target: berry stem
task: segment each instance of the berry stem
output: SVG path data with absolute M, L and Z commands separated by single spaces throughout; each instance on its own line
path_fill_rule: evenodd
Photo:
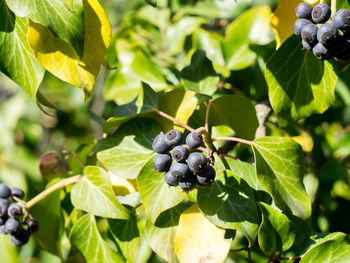
M 332 17 L 337 11 L 337 0 L 331 0 L 331 5 Z
M 209 117 L 210 109 L 212 102 L 213 101 L 209 101 L 207 107 L 206 111 L 205 124 L 205 129 L 209 135 Z
M 220 153 L 219 156 L 222 157 L 230 158 L 236 160 L 240 161 L 240 159 L 231 155 L 227 154 Z
M 165 118 L 170 120 L 171 121 L 188 130 L 191 132 L 193 132 L 196 130 L 191 127 L 177 120 L 173 117 L 157 109 L 153 110 L 159 115 Z
M 81 175 L 77 175 L 72 177 L 71 177 L 60 180 L 59 182 L 46 189 L 42 192 L 33 198 L 29 201 L 25 203 L 24 207 L 28 209 L 35 205 L 37 203 L 42 200 L 49 195 L 59 189 L 66 187 L 71 184 L 78 182 L 79 180 L 83 178 L 83 176 Z
M 218 137 L 216 138 L 212 138 L 212 141 L 234 141 L 249 145 L 251 145 L 254 143 L 251 141 L 235 137 Z
M 301 258 L 301 256 L 296 256 L 292 257 L 281 257 L 280 260 L 296 260 Z

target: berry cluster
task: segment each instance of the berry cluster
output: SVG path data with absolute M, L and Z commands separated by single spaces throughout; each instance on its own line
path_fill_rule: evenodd
M 19 188 L 14 188 L 10 189 L 6 184 L 0 184 L 0 233 L 7 234 L 11 235 L 11 240 L 14 245 L 19 246 L 23 245 L 27 243 L 31 234 L 38 230 L 38 224 L 36 220 L 29 215 L 25 215 L 21 205 L 15 202 L 15 198 L 22 199 L 25 193 Z M 22 226 L 22 222 L 23 224 L 25 227 Z
M 202 145 L 203 141 L 202 135 L 197 132 L 190 132 L 186 138 L 186 145 L 182 145 L 183 139 L 183 135 L 181 131 L 174 129 L 165 134 L 162 133 L 156 136 L 152 145 L 154 151 L 158 153 L 153 160 L 153 166 L 156 171 L 161 172 L 165 172 L 164 181 L 170 186 L 180 186 L 183 190 L 187 192 L 195 188 L 196 185 L 203 186 L 207 186 L 211 185 L 215 178 L 216 173 L 214 168 L 208 164 L 208 160 L 206 156 L 199 152 L 193 152 L 193 149 L 196 149 Z M 173 158 L 175 162 L 172 161 Z
M 313 52 L 316 57 L 322 60 L 327 60 L 334 57 L 338 59 L 346 59 L 350 58 L 350 11 L 346 9 L 341 9 L 334 14 L 330 23 L 326 22 L 331 18 L 331 8 L 326 4 L 319 4 L 314 7 L 302 1 L 295 9 L 296 14 L 299 18 L 294 24 L 293 29 L 295 34 L 302 37 L 302 41 L 303 49 Z

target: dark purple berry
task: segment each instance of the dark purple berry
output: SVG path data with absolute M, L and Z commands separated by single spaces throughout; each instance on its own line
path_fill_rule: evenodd
M 176 129 L 169 131 L 165 136 L 165 140 L 168 146 L 173 147 L 181 144 L 183 140 L 183 136 L 182 132 Z
M 304 26 L 301 32 L 302 39 L 306 42 L 311 46 L 314 46 L 317 42 L 317 34 L 318 28 L 316 25 L 312 24 L 308 24 Z
M 11 234 L 11 235 L 14 234 L 18 233 L 18 230 L 19 232 L 21 226 L 19 221 L 14 218 L 10 217 L 11 218 L 8 218 L 5 224 L 5 229 L 6 233 Z
M 337 11 L 332 18 L 332 22 L 335 28 L 339 29 L 340 30 L 344 30 L 346 31 L 350 29 L 350 10 L 345 9 L 341 9 Z
M 308 24 L 312 24 L 312 22 L 306 19 L 299 19 L 297 20 L 296 20 L 293 26 L 293 30 L 295 34 L 295 35 L 300 36 L 301 34 L 301 32 L 304 26 L 306 26 Z
M 188 147 L 193 149 L 197 148 L 201 146 L 203 142 L 203 138 L 202 135 L 197 132 L 190 132 L 186 138 L 186 143 Z
M 7 234 L 4 223 L 3 225 L 0 225 L 0 232 L 3 234 Z
M 303 50 L 310 51 L 312 51 L 312 48 L 306 41 L 302 40 L 302 42 Z
M 8 215 L 9 217 L 18 218 L 22 215 L 22 208 L 19 204 L 15 203 L 13 203 L 9 205 L 8 210 Z
M 174 147 L 171 154 L 173 159 L 178 162 L 183 162 L 187 159 L 188 155 L 188 149 L 185 147 L 180 145 L 175 147 Z
M 10 188 L 6 185 L 4 184 L 0 184 L 0 198 L 5 198 L 5 199 L 10 197 L 11 193 L 11 192 Z
M 208 164 L 202 173 L 198 173 L 196 174 L 197 178 L 198 184 L 202 186 L 207 186 L 211 185 L 214 181 L 216 175 L 216 171 L 215 170 L 212 166 L 209 165 Z
M 172 160 L 169 154 L 158 154 L 154 157 L 153 162 L 153 167 L 156 171 L 160 172 L 164 172 L 168 171 L 170 166 L 172 162 Z
M 11 188 L 11 195 L 20 199 L 22 199 L 24 197 L 24 193 L 21 189 L 14 187 L 15 188 Z
M 331 11 L 330 7 L 326 4 L 319 4 L 315 6 L 312 11 L 312 19 L 314 23 L 319 24 L 324 23 L 328 21 L 331 15 Z
M 7 199 L 0 198 L 0 216 L 2 217 L 6 215 L 7 215 L 8 206 L 9 206 Z
M 311 11 L 312 13 L 313 7 L 311 5 L 304 2 L 301 2 L 295 9 L 296 15 L 300 18 L 311 19 Z
M 322 60 L 327 60 L 332 58 L 333 56 L 331 50 L 326 48 L 322 43 L 318 43 L 314 46 L 313 51 L 314 55 L 318 58 Z
M 153 141 L 152 146 L 153 150 L 158 153 L 163 153 L 161 154 L 167 153 L 170 149 L 172 147 L 169 147 L 165 140 L 165 136 L 162 132 L 161 134 L 157 135 Z
M 329 45 L 335 42 L 337 39 L 339 35 L 337 30 L 332 24 L 326 23 L 320 26 L 317 32 L 317 40 L 323 44 L 324 45 Z
M 170 186 L 178 186 L 179 183 L 177 178 L 172 175 L 170 171 L 166 173 L 165 174 L 164 179 L 166 183 Z
M 207 165 L 208 161 L 205 155 L 201 153 L 197 152 L 195 152 L 190 154 L 187 161 L 189 169 L 193 172 L 195 173 L 199 173 L 203 171 Z
M 13 235 L 11 235 L 11 241 L 14 245 L 19 246 L 21 246 L 25 244 L 29 241 L 30 235 L 30 233 L 24 229 L 21 229 L 17 234 Z
M 193 190 L 196 187 L 197 183 L 197 179 L 195 175 L 191 173 L 185 178 L 179 181 L 179 185 L 182 190 L 186 192 Z
M 347 38 L 343 36 L 340 36 L 337 41 L 334 44 L 333 43 L 331 48 L 334 54 L 334 57 L 338 58 L 336 59 L 341 59 L 345 60 L 350 58 L 350 39 Z
M 174 162 L 171 166 L 169 171 L 173 177 L 175 177 L 177 180 L 185 178 L 189 173 L 190 171 L 188 165 L 186 163 L 182 163 Z
M 30 218 L 27 222 L 27 228 L 30 233 L 36 233 L 34 232 L 38 231 L 39 227 L 39 225 L 36 219 L 32 218 L 31 220 Z

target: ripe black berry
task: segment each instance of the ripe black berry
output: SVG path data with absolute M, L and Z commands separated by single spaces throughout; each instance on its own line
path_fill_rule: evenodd
M 313 51 L 314 55 L 318 58 L 322 60 L 327 60 L 331 58 L 332 58 L 332 52 L 328 49 L 321 43 L 318 43 L 318 44 L 314 46 Z
M 158 153 L 167 153 L 170 149 L 170 148 L 166 142 L 165 139 L 165 135 L 163 134 L 158 134 L 153 141 L 152 146 L 153 150 Z
M 32 218 L 28 220 L 27 224 L 27 228 L 30 233 L 34 233 L 34 232 L 38 231 L 39 227 L 39 225 L 36 219 Z
M 195 152 L 190 154 L 187 161 L 188 163 L 189 169 L 193 172 L 198 173 L 202 172 L 207 165 L 208 161 L 205 155 L 201 153 Z
M 332 50 L 334 53 L 334 57 L 345 60 L 350 58 L 350 39 L 344 36 L 342 36 L 338 38 L 338 39 L 332 46 Z
M 174 162 L 171 166 L 169 171 L 173 177 L 175 177 L 177 180 L 185 178 L 189 173 L 190 172 L 189 169 L 188 165 L 186 163 L 182 163 Z
M 309 51 L 313 50 L 312 49 L 312 48 L 306 41 L 302 40 L 302 45 L 304 50 Z
M 11 188 L 11 195 L 16 197 L 20 199 L 22 199 L 24 197 L 24 193 L 21 189 L 14 187 L 15 188 Z
M 10 217 L 11 218 L 8 218 L 5 224 L 5 229 L 6 233 L 11 234 L 11 235 L 14 234 L 18 233 L 18 232 L 20 229 L 20 222 L 14 218 Z
M 10 197 L 11 193 L 11 192 L 10 188 L 6 185 L 4 184 L 0 184 L 0 198 L 5 198 L 5 199 Z
M 169 154 L 158 154 L 154 157 L 153 162 L 153 167 L 156 171 L 160 172 L 164 172 L 168 171 L 172 161 L 171 156 L 170 158 Z
M 19 204 L 15 203 L 13 203 L 9 205 L 8 210 L 8 214 L 10 217 L 17 218 L 21 216 L 22 214 L 22 208 Z
M 304 26 L 301 32 L 302 39 L 311 46 L 314 46 L 317 42 L 317 34 L 318 28 L 316 25 L 312 24 L 308 24 Z
M 7 234 L 5 227 L 5 225 L 0 225 L 0 232 L 3 234 Z
M 187 159 L 188 155 L 188 149 L 185 147 L 180 145 L 175 147 L 174 147 L 171 154 L 173 159 L 178 162 L 183 162 Z
M 319 4 L 315 6 L 312 11 L 312 18 L 313 22 L 317 24 L 324 23 L 328 21 L 331 15 L 331 11 L 330 7 L 326 4 Z
M 314 8 L 310 5 L 304 2 L 301 2 L 295 9 L 296 15 L 300 18 L 310 19 L 311 17 L 311 13 L 313 9 Z
M 202 135 L 197 132 L 190 132 L 186 138 L 186 143 L 188 146 L 188 147 L 193 149 L 197 148 L 201 146 L 203 142 L 203 139 Z
M 170 171 L 166 173 L 165 174 L 164 179 L 166 183 L 170 186 L 178 186 L 179 183 L 177 178 L 172 175 Z
M 182 132 L 176 129 L 169 131 L 165 136 L 165 140 L 168 146 L 173 147 L 181 144 L 183 140 L 183 136 Z
M 216 171 L 215 170 L 212 166 L 208 165 L 207 165 L 203 172 L 201 173 L 196 174 L 197 178 L 198 184 L 202 186 L 207 186 L 213 183 L 216 175 Z
M 180 180 L 179 182 L 179 186 L 186 192 L 187 192 L 195 188 L 197 184 L 197 179 L 195 175 L 191 173 L 185 178 Z
M 337 11 L 332 18 L 332 22 L 335 27 L 340 30 L 344 30 L 346 31 L 350 29 L 350 10 L 345 9 L 341 9 Z
M 323 44 L 324 45 L 329 45 L 333 43 L 337 40 L 338 35 L 338 31 L 337 30 L 332 24 L 326 23 L 320 26 L 317 32 L 317 40 Z
M 7 215 L 8 205 L 9 207 L 8 201 L 6 199 L 0 198 L 0 216 L 2 217 L 6 215 Z
M 11 235 L 11 241 L 14 245 L 19 246 L 21 246 L 25 244 L 29 241 L 30 235 L 30 233 L 24 229 L 20 229 L 18 233 L 19 234 Z
M 300 19 L 296 20 L 293 26 L 293 30 L 295 34 L 295 35 L 300 36 L 301 34 L 301 32 L 304 26 L 308 24 L 312 24 L 312 22 L 306 19 Z

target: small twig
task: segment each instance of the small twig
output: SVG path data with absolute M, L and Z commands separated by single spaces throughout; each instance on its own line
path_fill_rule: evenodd
M 332 0 L 331 2 L 331 6 L 332 16 L 337 12 L 337 0 Z
M 240 159 L 231 155 L 221 153 L 221 154 L 218 155 L 221 157 L 225 157 L 240 161 Z
M 206 111 L 205 124 L 205 129 L 208 133 L 209 135 L 209 117 L 210 109 L 212 102 L 213 101 L 209 101 L 207 107 Z
M 209 151 L 209 150 L 203 147 L 198 147 L 197 149 L 204 152 L 208 153 Z
M 292 257 L 280 257 L 280 260 L 296 260 L 301 258 L 301 256 L 296 256 Z
M 251 141 L 235 137 L 218 137 L 216 138 L 212 138 L 212 141 L 234 141 L 239 142 L 245 144 L 251 145 L 254 143 Z
M 57 183 L 46 189 L 42 192 L 33 198 L 29 201 L 25 203 L 24 207 L 25 207 L 28 209 L 33 206 L 40 201 L 49 195 L 57 190 L 65 187 L 71 184 L 78 182 L 84 176 L 80 175 L 76 175 L 78 176 L 75 176 L 67 178 L 61 180 Z
M 171 121 L 188 130 L 191 132 L 193 132 L 196 130 L 191 127 L 177 120 L 173 117 L 157 109 L 155 109 L 154 112 L 155 112 L 159 115 L 170 120 Z
M 251 251 L 249 247 L 248 246 L 247 250 L 249 262 L 250 263 L 254 262 L 252 261 L 251 252 Z
M 76 154 L 74 151 L 70 153 L 73 155 L 73 156 L 77 161 L 82 168 L 85 169 L 85 166 L 80 159 Z

